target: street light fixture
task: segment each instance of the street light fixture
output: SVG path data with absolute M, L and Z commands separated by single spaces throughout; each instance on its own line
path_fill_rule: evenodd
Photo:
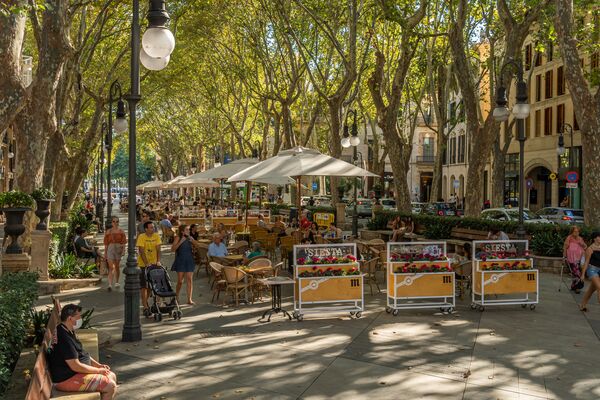
M 502 67 L 500 74 L 500 80 L 496 95 L 496 107 L 493 112 L 493 116 L 495 120 L 500 122 L 507 121 L 510 114 L 507 106 L 508 102 L 506 94 L 506 88 L 502 80 L 506 67 L 514 67 L 517 79 L 516 86 L 516 102 L 513 107 L 512 112 L 517 124 L 517 139 L 519 142 L 519 225 L 516 233 L 519 238 L 524 238 L 526 233 L 524 226 L 524 212 L 523 208 L 524 202 L 524 147 L 526 139 L 525 128 L 525 119 L 529 116 L 530 110 L 530 106 L 528 102 L 528 91 L 527 84 L 523 78 L 523 68 L 521 63 L 518 63 L 513 60 L 508 60 Z
M 112 225 L 111 223 L 112 217 L 112 195 L 111 164 L 111 157 L 113 145 L 113 131 L 119 134 L 125 132 L 129 126 L 126 117 L 125 104 L 123 100 L 121 84 L 116 80 L 110 85 L 109 96 L 109 101 L 108 106 L 109 110 L 108 123 L 108 128 L 105 134 L 104 144 L 107 154 L 107 208 L 105 224 L 106 229 L 110 229 Z M 115 101 L 117 101 L 116 119 L 113 122 L 113 106 Z
M 570 171 L 574 167 L 573 156 L 574 145 L 573 142 L 573 126 L 567 123 L 563 123 L 563 124 L 560 128 L 559 132 L 557 152 L 559 156 L 562 156 L 566 151 L 564 140 L 564 134 L 569 132 L 570 138 L 570 144 L 568 158 L 568 170 Z M 569 204 L 572 208 L 574 206 L 573 197 L 573 190 L 571 187 L 569 190 Z
M 356 110 L 349 110 L 346 116 L 343 131 L 343 137 L 341 141 L 342 148 L 346 148 L 353 147 L 353 162 L 355 166 L 358 160 L 357 147 L 360 143 L 360 138 L 358 137 L 357 118 L 357 114 Z M 354 237 L 358 237 L 358 218 L 357 205 L 358 191 L 357 193 L 358 178 L 354 176 L 354 200 L 352 224 L 352 233 Z M 351 113 L 353 116 L 353 121 L 351 130 L 351 134 L 349 136 L 348 117 Z
M 139 0 L 133 0 L 133 6 L 131 32 L 130 78 L 131 82 L 130 94 L 126 96 L 129 106 L 129 135 L 128 208 L 128 255 L 125 269 L 124 312 L 124 323 L 122 333 L 122 342 L 140 341 L 142 337 L 139 308 L 140 304 L 140 282 L 139 278 L 140 270 L 137 265 L 137 259 L 135 242 L 136 234 L 136 163 L 137 105 L 141 99 L 140 88 L 140 26 L 139 17 L 140 11 Z M 156 58 L 164 58 L 170 55 L 174 48 L 175 42 L 173 36 L 166 27 L 169 17 L 166 11 L 164 0 L 151 0 L 147 17 L 150 26 L 144 37 L 144 47 L 147 54 Z
M 104 209 L 103 196 L 104 182 L 103 173 L 105 157 L 104 154 L 104 144 L 102 139 L 100 144 L 98 166 L 99 174 L 99 195 L 97 199 L 96 210 L 96 215 L 98 219 L 98 228 L 99 232 L 103 232 L 102 222 L 104 219 Z M 108 126 L 106 122 L 103 122 L 101 130 L 103 133 L 107 132 Z

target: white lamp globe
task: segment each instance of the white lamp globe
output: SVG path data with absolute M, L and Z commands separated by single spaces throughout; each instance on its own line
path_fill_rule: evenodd
M 358 146 L 360 143 L 360 138 L 357 136 L 351 136 L 350 138 L 350 142 L 351 146 Z
M 140 54 L 140 60 L 142 64 L 146 69 L 154 71 L 159 71 L 163 69 L 168 65 L 170 58 L 169 56 L 162 58 L 157 58 L 149 56 L 142 47 Z
M 165 28 L 155 27 L 150 27 L 144 32 L 142 39 L 142 46 L 148 56 L 155 58 L 165 58 L 171 54 L 175 47 L 175 39 L 171 31 Z
M 493 109 L 493 118 L 497 121 L 502 122 L 508 120 L 509 114 L 508 108 L 499 106 Z
M 513 107 L 512 112 L 516 119 L 526 119 L 529 115 L 530 111 L 530 107 L 528 103 L 515 103 Z
M 341 141 L 341 144 L 343 148 L 349 148 L 351 146 L 350 139 L 347 137 L 343 137 Z
M 565 152 L 566 150 L 564 146 L 559 146 L 557 149 L 557 151 L 558 155 L 562 156 Z
M 126 131 L 128 127 L 128 122 L 126 118 L 116 118 L 113 124 L 114 131 L 117 133 L 122 133 Z

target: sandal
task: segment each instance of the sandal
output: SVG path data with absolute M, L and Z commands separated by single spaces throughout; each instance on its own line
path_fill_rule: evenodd
M 586 306 L 581 306 L 580 304 L 579 309 L 582 312 L 587 312 L 588 310 Z

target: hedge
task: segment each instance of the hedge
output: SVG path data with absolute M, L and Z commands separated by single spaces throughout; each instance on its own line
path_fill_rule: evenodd
M 452 227 L 486 231 L 496 228 L 507 233 L 515 233 L 518 227 L 518 222 L 501 222 L 477 218 L 444 217 L 432 215 L 413 214 L 391 211 L 375 212 L 375 216 L 368 224 L 369 230 L 386 230 L 388 222 L 397 216 L 404 217 L 411 217 L 415 225 L 423 227 L 422 233 L 426 238 L 438 240 L 450 238 Z M 570 225 L 548 224 L 529 224 L 525 223 L 525 230 L 530 239 L 530 248 L 536 255 L 558 257 L 562 256 L 563 243 L 570 230 Z M 581 226 L 581 235 L 586 241 L 590 241 L 593 228 Z
M 37 285 L 37 274 L 33 273 L 8 273 L 0 277 L 0 398 L 5 391 L 9 382 L 13 370 L 19 357 L 22 346 L 26 338 L 28 330 L 30 326 L 30 310 L 37 296 L 38 289 Z

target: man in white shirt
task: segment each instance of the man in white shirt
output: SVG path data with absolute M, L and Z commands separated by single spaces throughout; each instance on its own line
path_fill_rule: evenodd
M 222 236 L 218 233 L 213 234 L 213 242 L 209 244 L 208 251 L 208 256 L 215 257 L 224 257 L 228 255 L 228 251 L 226 245 L 222 241 Z

